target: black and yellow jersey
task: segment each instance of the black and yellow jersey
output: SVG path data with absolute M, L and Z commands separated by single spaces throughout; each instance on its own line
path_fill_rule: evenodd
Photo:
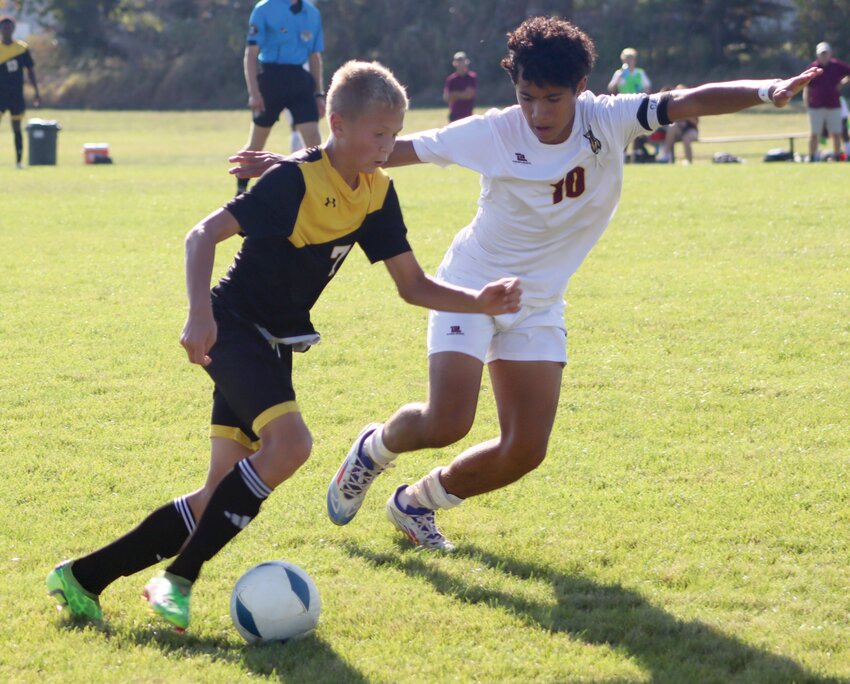
M 0 95 L 9 96 L 23 94 L 23 68 L 32 68 L 34 64 L 26 43 L 14 39 L 9 45 L 0 42 Z
M 321 148 L 312 148 L 296 155 L 267 171 L 250 191 L 233 199 L 225 207 L 238 221 L 244 241 L 228 272 L 211 291 L 214 300 L 242 318 L 266 328 L 276 338 L 314 333 L 309 312 L 323 290 L 336 273 L 355 243 L 359 244 L 372 264 L 411 251 L 398 200 L 391 180 L 380 168 L 373 174 L 361 173 L 357 189 L 351 189 L 334 168 Z

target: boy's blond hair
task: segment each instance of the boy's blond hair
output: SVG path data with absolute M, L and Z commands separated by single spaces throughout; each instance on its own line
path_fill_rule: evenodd
M 407 110 L 409 102 L 405 90 L 390 70 L 377 62 L 367 62 L 352 60 L 343 65 L 334 73 L 327 96 L 327 108 L 329 114 L 335 112 L 347 117 L 356 118 L 372 105 L 381 105 L 394 109 Z

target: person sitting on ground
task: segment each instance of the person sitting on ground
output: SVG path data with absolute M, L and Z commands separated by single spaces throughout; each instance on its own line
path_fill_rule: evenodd
M 693 164 L 693 158 L 692 143 L 698 140 L 698 127 L 699 121 L 698 117 L 692 117 L 674 122 L 666 128 L 664 154 L 658 161 L 664 163 L 673 163 L 674 159 L 674 144 L 677 142 L 682 142 L 685 155 L 684 164 Z M 676 90 L 682 90 L 687 88 L 687 86 L 680 84 L 676 86 Z

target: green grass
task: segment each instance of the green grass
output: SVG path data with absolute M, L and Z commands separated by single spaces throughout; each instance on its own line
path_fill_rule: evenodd
M 0 507 L 0 611 L 0 680 L 14 682 L 531 682 L 850 682 L 850 477 L 850 243 L 846 202 L 850 165 L 741 164 L 627 168 L 622 207 L 607 233 L 572 282 L 567 297 L 571 355 L 547 462 L 521 482 L 442 515 L 442 526 L 461 548 L 452 558 L 411 551 L 384 520 L 383 502 L 397 483 L 414 479 L 467 446 L 496 435 L 495 411 L 486 383 L 475 428 L 457 448 L 405 455 L 390 476 L 379 480 L 359 517 L 347 528 L 335 528 L 324 516 L 325 484 L 362 425 L 426 394 L 425 312 L 401 304 L 384 269 L 354 254 L 314 312 L 324 343 L 297 361 L 295 388 L 316 442 L 312 459 L 266 503 L 263 514 L 207 566 L 195 590 L 192 629 L 183 637 L 164 631 L 137 597 L 148 573 L 119 580 L 103 594 L 106 626 L 75 624 L 56 613 L 42 582 L 54 562 L 95 549 L 135 524 L 151 509 L 199 485 L 205 475 L 210 384 L 203 371 L 188 364 L 178 342 L 185 312 L 181 240 L 193 223 L 228 199 L 234 189 L 223 159 L 245 140 L 245 113 L 45 112 L 61 120 L 59 165 L 15 171 L 6 161 L 0 168 L 4 197 L 0 238 Z M 238 575 L 256 562 L 283 557 L 306 568 L 319 586 L 325 607 L 315 636 L 286 646 L 247 647 L 229 623 L 229 591 Z M 474 213 L 478 180 L 464 170 L 423 167 L 393 171 L 419 260 L 432 273 L 452 236 Z M 704 121 L 704 135 L 805 130 L 804 115 L 755 113 Z M 80 152 L 83 142 L 109 141 L 115 166 L 84 166 Z M 442 111 L 410 113 L 408 131 L 441 123 Z M 235 240 L 220 249 L 217 271 L 224 270 L 237 245 Z M 11 162 L 11 135 L 3 133 L 0 158 Z

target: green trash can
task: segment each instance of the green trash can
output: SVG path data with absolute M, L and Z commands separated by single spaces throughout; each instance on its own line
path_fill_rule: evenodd
M 29 156 L 29 165 L 56 165 L 57 153 L 57 136 L 61 127 L 55 120 L 29 119 L 26 128 L 28 134 Z

